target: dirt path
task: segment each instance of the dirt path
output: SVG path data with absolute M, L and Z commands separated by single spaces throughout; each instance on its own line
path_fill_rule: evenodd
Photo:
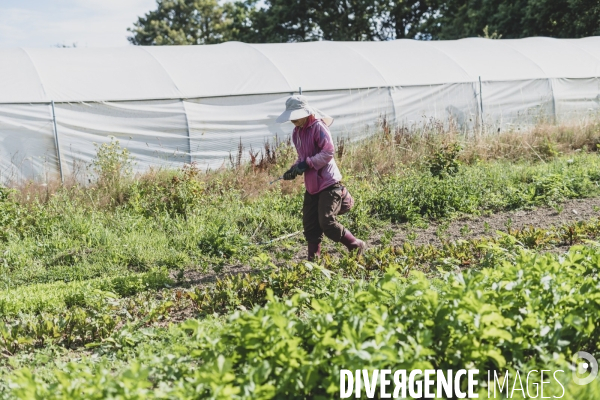
M 600 218 L 600 198 L 570 200 L 561 204 L 561 212 L 551 207 L 541 207 L 530 210 L 511 211 L 482 216 L 467 216 L 448 222 L 431 222 L 427 228 L 417 228 L 408 224 L 394 224 L 384 230 L 375 232 L 368 241 L 368 247 L 380 246 L 387 230 L 393 233 L 388 235 L 389 244 L 399 246 L 408 240 L 417 245 L 441 245 L 442 240 L 453 242 L 462 239 L 466 240 L 483 237 L 492 237 L 497 236 L 496 231 L 507 231 L 509 227 L 513 229 L 520 229 L 530 226 L 541 228 L 547 228 L 582 221 L 588 221 L 594 218 Z M 205 273 L 195 270 L 189 270 L 184 273 L 184 282 L 188 285 L 201 286 L 214 281 L 219 277 L 251 272 L 253 268 L 248 265 L 229 265 L 223 267 L 221 271 Z M 300 237 L 295 239 L 297 244 L 292 246 L 297 251 L 291 261 L 300 261 L 306 259 L 306 250 Z M 337 245 L 326 239 L 323 245 L 323 251 L 335 255 L 341 255 L 340 251 L 341 245 Z
M 570 200 L 560 205 L 562 209 L 559 213 L 555 208 L 547 207 L 540 207 L 535 209 L 504 212 L 480 217 L 469 216 L 447 223 L 432 223 L 425 229 L 411 229 L 405 224 L 392 226 L 396 232 L 392 241 L 392 245 L 400 245 L 408 239 L 409 234 L 413 233 L 413 243 L 417 245 L 431 244 L 436 245 L 441 244 L 441 239 L 452 242 L 462 239 L 466 240 L 483 237 L 492 237 L 497 236 L 496 231 L 507 231 L 509 227 L 513 229 L 521 229 L 530 226 L 541 228 L 555 227 L 580 221 L 586 221 L 600 217 L 600 198 Z M 380 239 L 376 238 L 369 243 L 373 245 L 380 243 Z
M 471 239 L 497 236 L 496 231 L 507 231 L 509 227 L 513 229 L 520 229 L 532 226 L 539 228 L 549 228 L 581 221 L 589 221 L 595 218 L 600 218 L 600 197 L 591 199 L 571 200 L 564 203 L 560 212 L 550 207 L 541 207 L 530 210 L 522 210 L 505 212 L 479 217 L 469 216 L 449 222 L 440 222 L 432 223 L 426 228 L 416 228 L 406 224 L 396 224 L 389 226 L 387 230 L 393 233 L 388 235 L 386 243 L 398 246 L 409 240 L 416 245 L 441 245 L 441 239 L 452 242 L 461 239 Z M 212 271 L 208 273 L 195 270 L 185 271 L 182 284 L 186 287 L 202 287 L 208 285 L 219 277 L 253 272 L 251 265 L 226 265 L 218 272 Z M 174 307 L 168 319 L 154 325 L 164 325 L 175 322 L 180 322 L 196 316 L 196 310 L 192 307 Z M 295 238 L 280 246 L 290 246 L 295 253 L 292 260 L 297 262 L 306 259 L 306 250 L 300 238 Z M 324 241 L 323 251 L 339 256 L 346 251 L 330 241 Z M 368 243 L 371 247 L 381 245 L 387 231 L 383 230 L 373 234 Z M 561 253 L 568 250 L 569 246 L 550 249 L 548 251 Z M 264 250 L 274 257 L 279 247 L 275 246 L 270 250 Z M 280 261 L 276 264 L 283 264 L 287 261 Z
M 559 226 L 580 221 L 588 221 L 594 218 L 600 218 L 600 198 L 569 200 L 561 204 L 561 211 L 551 207 L 540 207 L 530 210 L 522 210 L 502 212 L 490 215 L 478 216 L 467 216 L 448 222 L 431 222 L 427 228 L 419 228 L 406 224 L 394 224 L 384 230 L 374 233 L 368 242 L 370 248 L 381 244 L 386 231 L 392 231 L 390 245 L 400 246 L 405 242 L 409 241 L 416 245 L 425 245 L 429 244 L 437 246 L 441 245 L 443 240 L 449 242 L 454 242 L 460 239 L 466 240 L 484 237 L 498 237 L 496 230 L 505 232 L 509 229 L 521 229 L 530 226 L 541 228 L 548 228 L 554 226 Z M 324 249 L 332 254 L 340 254 L 332 242 L 324 243 Z M 306 257 L 306 250 L 300 250 L 294 259 L 302 259 Z

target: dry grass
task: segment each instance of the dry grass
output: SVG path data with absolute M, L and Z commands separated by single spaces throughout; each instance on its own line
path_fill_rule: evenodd
M 423 126 L 413 130 L 405 126 L 389 127 L 384 121 L 378 134 L 360 142 L 352 143 L 338 139 L 337 161 L 346 171 L 359 176 L 384 176 L 410 165 L 420 165 L 437 151 L 454 143 L 459 143 L 463 147 L 459 157 L 462 162 L 469 164 L 479 161 L 504 160 L 515 162 L 532 161 L 544 162 L 555 157 L 579 151 L 597 151 L 597 146 L 600 142 L 600 120 L 581 124 L 563 125 L 540 124 L 527 131 L 510 131 L 494 134 L 471 136 L 467 137 L 452 125 L 448 126 L 432 120 Z
M 511 131 L 481 136 L 467 137 L 454 126 L 432 120 L 419 127 L 391 126 L 383 119 L 377 134 L 354 143 L 340 137 L 336 144 L 336 161 L 346 175 L 361 177 L 380 177 L 395 173 L 408 166 L 420 166 L 433 154 L 448 145 L 458 143 L 463 147 L 459 157 L 462 162 L 469 164 L 474 162 L 496 160 L 544 162 L 554 157 L 579 151 L 596 151 L 600 141 L 600 121 L 568 125 L 540 124 L 527 131 Z M 194 178 L 204 183 L 207 190 L 239 190 L 245 198 L 254 198 L 267 191 L 278 190 L 285 194 L 294 193 L 303 190 L 302 180 L 282 181 L 273 185 L 268 184 L 281 175 L 296 160 L 296 153 L 289 140 L 278 141 L 272 145 L 267 143 L 263 149 L 246 149 L 240 144 L 235 154 L 230 156 L 228 164 L 217 170 L 195 173 Z M 15 187 L 17 197 L 24 203 L 36 200 L 44 203 L 59 191 L 71 197 L 79 197 L 82 201 L 91 200 L 95 207 L 109 207 L 127 202 L 127 196 L 123 193 L 117 193 L 95 182 L 83 188 L 75 179 L 67 179 L 63 185 L 56 181 L 45 184 L 30 182 Z M 150 169 L 146 173 L 133 177 L 135 181 L 145 184 L 168 185 L 177 176 L 185 173 L 185 169 L 179 170 Z M 123 183 L 122 188 L 126 193 L 128 184 Z
M 510 132 L 480 137 L 465 145 L 461 157 L 468 162 L 476 160 L 491 160 L 504 159 L 512 161 L 536 160 L 544 161 L 562 154 L 567 154 L 579 151 L 597 151 L 597 146 L 600 142 L 600 120 L 583 124 L 563 125 L 539 124 L 529 131 L 521 132 Z

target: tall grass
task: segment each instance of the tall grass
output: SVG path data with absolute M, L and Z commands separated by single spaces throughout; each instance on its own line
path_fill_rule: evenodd
M 258 243 L 301 229 L 300 215 L 303 187 L 301 179 L 269 185 L 269 181 L 283 173 L 295 159 L 295 150 L 286 142 L 251 153 L 250 162 L 242 163 L 244 149 L 240 147 L 229 168 L 203 173 L 192 163 L 179 170 L 152 170 L 138 177 L 128 174 L 128 155 L 116 142 L 99 146 L 96 161 L 97 179 L 85 187 L 72 181 L 66 185 L 41 187 L 33 184 L 0 191 L 0 286 L 9 287 L 30 283 L 82 280 L 150 270 L 156 267 L 165 267 L 172 270 L 199 269 L 246 262 L 262 250 Z M 510 132 L 468 140 L 456 131 L 433 123 L 415 131 L 383 125 L 379 134 L 359 142 L 338 141 L 337 161 L 356 202 L 355 210 L 341 218 L 344 224 L 366 239 L 374 227 L 383 226 L 391 221 L 398 222 L 445 218 L 464 213 L 478 213 L 557 203 L 566 199 L 599 195 L 600 159 L 593 153 L 600 136 L 599 123 L 569 127 L 540 126 L 523 133 Z
M 430 120 L 419 126 L 391 126 L 383 119 L 375 135 L 353 143 L 347 138 L 339 137 L 336 144 L 336 161 L 346 175 L 371 178 L 392 174 L 408 166 L 421 166 L 430 156 L 456 142 L 462 149 L 457 159 L 468 165 L 483 161 L 534 162 L 543 163 L 559 156 L 582 152 L 595 152 L 600 144 L 600 120 L 560 125 L 541 123 L 528 130 L 513 130 L 483 135 L 466 135 L 453 126 Z M 193 162 L 180 170 L 151 169 L 136 176 L 131 175 L 127 152 L 114 142 L 97 147 L 99 157 L 88 167 L 96 174 L 97 180 L 83 187 L 72 177 L 68 177 L 62 185 L 58 182 L 51 182 L 46 185 L 32 182 L 14 186 L 20 202 L 45 202 L 58 192 L 65 193 L 71 198 L 79 198 L 96 206 L 120 205 L 127 200 L 124 196 L 132 184 L 169 186 L 170 181 L 180 179 L 182 175 L 191 174 L 208 189 L 221 190 L 233 189 L 240 190 L 245 198 L 257 197 L 266 192 L 280 189 L 284 194 L 297 193 L 303 189 L 301 179 L 290 182 L 281 181 L 281 186 L 270 186 L 269 182 L 284 172 L 297 157 L 288 137 L 272 144 L 266 143 L 263 149 L 245 149 L 240 143 L 235 155 L 231 155 L 227 163 L 217 170 L 200 171 Z

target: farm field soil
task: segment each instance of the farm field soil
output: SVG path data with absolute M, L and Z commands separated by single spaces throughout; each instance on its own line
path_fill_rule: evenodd
M 433 221 L 425 228 L 411 225 L 407 223 L 401 224 L 391 224 L 384 229 L 377 230 L 367 241 L 369 247 L 382 246 L 382 237 L 386 231 L 394 232 L 388 244 L 394 246 L 401 246 L 408 241 L 415 246 L 430 245 L 439 247 L 444 243 L 451 243 L 461 240 L 469 240 L 492 237 L 497 237 L 497 231 L 505 232 L 509 229 L 520 230 L 529 227 L 546 229 L 570 224 L 581 221 L 587 221 L 600 217 L 600 198 L 587 198 L 566 200 L 559 209 L 555 207 L 537 207 L 532 209 L 501 212 L 487 215 L 475 216 L 468 215 L 449 221 Z M 224 276 L 250 273 L 254 270 L 250 265 L 244 264 L 227 265 L 217 272 L 213 271 L 205 272 L 194 269 L 185 271 L 184 280 L 191 285 L 204 285 Z M 278 250 L 278 245 L 272 246 L 271 252 L 279 250 L 292 248 L 295 254 L 291 261 L 299 262 L 307 258 L 306 250 L 300 235 L 295 238 L 281 243 Z M 340 246 L 326 239 L 323 243 L 323 252 L 339 257 L 347 251 Z M 569 246 L 559 246 L 548 251 L 568 251 Z
M 565 201 L 561 206 L 560 213 L 555 207 L 540 207 L 529 210 L 522 210 L 501 212 L 483 216 L 466 216 L 449 222 L 446 228 L 443 222 L 433 222 L 426 228 L 412 228 L 404 224 L 391 226 L 396 233 L 392 241 L 392 245 L 402 245 L 407 239 L 408 234 L 413 233 L 417 237 L 412 241 L 416 245 L 430 244 L 435 245 L 441 244 L 439 230 L 443 230 L 442 236 L 445 241 L 453 242 L 462 239 L 474 239 L 483 237 L 496 236 L 496 231 L 505 231 L 509 228 L 519 230 L 531 226 L 538 228 L 545 228 L 554 227 L 581 221 L 587 221 L 593 218 L 600 218 L 600 198 L 588 198 L 586 199 L 574 199 Z M 369 243 L 374 246 L 381 241 L 374 237 Z
M 523 353 L 527 359 L 527 368 L 551 367 L 550 355 L 596 346 L 598 333 L 595 327 L 580 323 L 572 316 L 580 316 L 582 321 L 594 320 L 595 309 L 586 299 L 597 284 L 596 273 L 600 252 L 597 247 L 576 246 L 563 260 L 529 251 L 523 254 L 520 246 L 511 249 L 510 241 L 502 244 L 505 248 L 494 267 L 429 279 L 419 272 L 403 279 L 397 271 L 373 276 L 371 282 L 359 280 L 353 283 L 337 275 L 322 274 L 318 269 L 300 271 L 301 266 L 289 267 L 302 275 L 297 285 L 299 293 L 284 291 L 279 300 L 266 293 L 269 303 L 249 308 L 244 297 L 250 292 L 243 288 L 226 301 L 234 308 L 225 319 L 202 318 L 168 326 L 162 323 L 141 329 L 127 325 L 90 349 L 74 352 L 63 352 L 54 347 L 17 355 L 6 374 L 18 398 L 81 399 L 92 393 L 116 394 L 127 389 L 122 398 L 187 398 L 198 390 L 212 398 L 227 398 L 208 395 L 243 387 L 251 391 L 257 375 L 240 373 L 248 368 L 259 368 L 267 364 L 280 365 L 294 342 L 295 350 L 290 355 L 302 363 L 284 363 L 286 373 L 298 373 L 298 380 L 306 376 L 293 365 L 314 365 L 328 385 L 310 379 L 310 388 L 294 387 L 295 398 L 313 398 L 316 392 L 324 398 L 333 398 L 338 366 L 358 367 L 366 363 L 364 356 L 357 356 L 353 348 L 372 336 L 386 348 L 379 353 L 386 356 L 367 364 L 372 366 L 405 365 L 409 369 L 431 362 L 442 367 L 472 362 L 486 368 L 511 366 L 525 368 L 519 359 Z M 276 393 L 261 398 L 283 398 L 288 382 L 276 371 L 268 369 L 260 382 L 266 381 Z M 386 268 L 394 263 L 388 248 L 377 249 L 365 261 L 366 268 Z M 597 386 L 582 388 L 571 385 L 567 387 L 568 399 L 593 398 L 598 394 Z M 359 342 L 338 327 L 353 318 L 360 318 L 362 328 Z M 325 356 L 308 343 L 320 339 L 322 335 L 334 335 L 335 340 L 323 344 Z M 351 268 L 346 259 L 323 264 L 333 271 Z M 402 348 L 403 360 L 393 358 L 399 340 L 413 343 Z M 539 303 L 514 295 L 525 290 L 535 290 L 531 297 L 544 300 Z M 560 341 L 543 333 L 555 326 L 553 319 L 566 329 L 555 329 Z M 214 375 L 217 365 L 226 365 L 231 378 Z M 379 335 L 372 330 L 380 324 L 384 332 L 393 332 L 399 338 Z M 483 325 L 473 322 L 480 313 L 490 316 Z M 424 346 L 433 353 L 413 351 L 415 345 Z M 27 365 L 33 373 L 12 370 Z M 335 354 L 334 347 L 340 353 L 332 360 L 320 359 Z M 462 339 L 485 337 L 484 343 Z M 563 371 L 567 360 L 556 359 Z M 588 232 L 598 234 L 597 222 Z M 526 344 L 532 341 L 542 344 L 533 348 Z M 423 329 L 433 336 L 434 341 L 422 333 Z M 50 355 L 61 357 L 56 365 Z M 257 398 L 247 393 L 238 398 Z M 433 306 L 423 308 L 422 301 Z M 64 372 L 55 374 L 53 367 Z M 454 317 L 445 319 L 448 312 Z

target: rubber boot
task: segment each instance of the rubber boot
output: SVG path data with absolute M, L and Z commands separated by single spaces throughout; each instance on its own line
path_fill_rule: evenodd
M 359 239 L 355 238 L 349 230 L 345 229 L 342 237 L 340 242 L 345 245 L 350 252 L 357 250 L 357 255 L 362 255 L 366 249 L 366 245 L 365 242 Z
M 320 257 L 321 249 L 321 243 L 308 243 L 308 261 L 314 261 L 315 257 Z

